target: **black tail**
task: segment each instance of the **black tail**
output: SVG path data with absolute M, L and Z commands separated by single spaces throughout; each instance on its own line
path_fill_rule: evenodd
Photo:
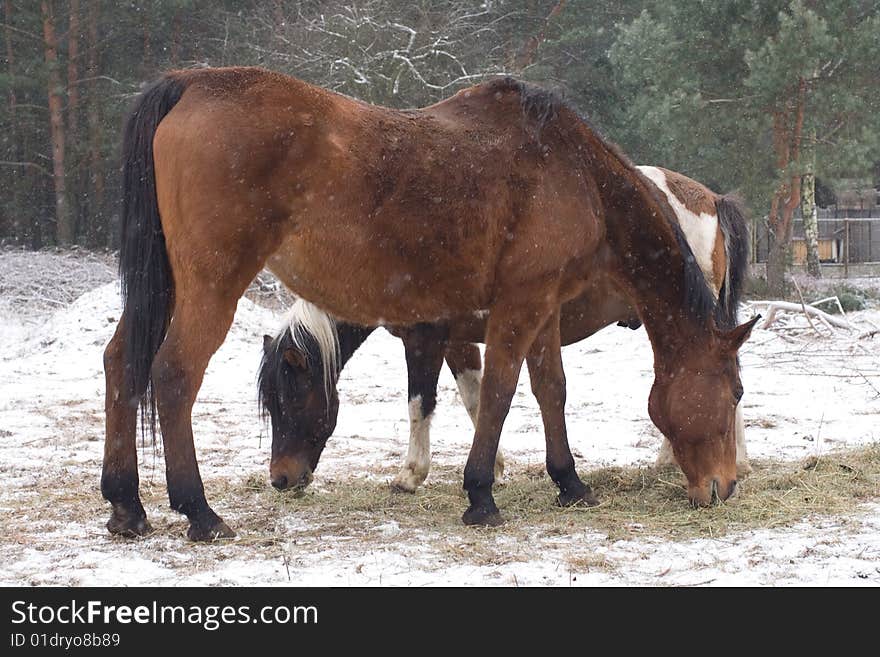
M 716 317 L 716 322 L 720 328 L 730 329 L 738 325 L 737 312 L 748 270 L 750 245 L 749 238 L 749 222 L 741 201 L 732 195 L 725 195 L 716 202 L 716 208 L 725 242 L 727 265 L 727 274 L 719 295 Z
M 159 214 L 153 156 L 153 139 L 159 124 L 181 98 L 186 86 L 184 82 L 173 77 L 164 77 L 146 90 L 139 96 L 125 123 L 122 148 L 123 168 L 123 191 L 119 266 L 124 309 L 123 333 L 126 382 L 129 400 L 133 404 L 140 403 L 143 429 L 149 426 L 151 434 L 155 435 L 156 404 L 152 392 L 150 372 L 153 360 L 165 336 L 172 311 L 174 285 Z

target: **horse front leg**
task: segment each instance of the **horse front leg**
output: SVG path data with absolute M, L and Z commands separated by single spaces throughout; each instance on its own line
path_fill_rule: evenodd
M 400 491 L 412 493 L 423 483 L 429 473 L 431 461 L 430 440 L 430 425 L 433 412 L 436 406 L 436 395 L 438 378 L 446 349 L 446 328 L 427 324 L 421 324 L 402 331 L 400 336 L 404 343 L 408 375 L 408 394 L 410 425 L 410 440 L 407 454 L 401 470 L 392 482 L 392 487 Z
M 482 376 L 482 360 L 479 349 L 476 345 L 465 342 L 450 342 L 447 348 L 446 357 L 447 364 L 455 379 L 462 402 L 470 417 L 475 429 L 477 425 L 480 391 Z M 504 475 L 505 462 L 502 450 L 499 446 L 496 453 L 494 471 L 495 482 L 499 480 Z
M 674 455 L 670 441 L 665 437 L 663 437 L 661 446 L 655 463 L 655 467 L 663 467 L 677 465 L 677 462 Z
M 497 526 L 503 522 L 492 495 L 495 461 L 502 427 L 510 408 L 524 358 L 539 329 L 551 310 L 523 295 L 516 304 L 496 302 L 491 310 L 486 333 L 485 369 L 480 391 L 478 418 L 473 442 L 464 472 L 464 486 L 470 503 L 461 520 L 467 525 Z
M 742 412 L 742 403 L 741 400 L 736 409 L 735 419 L 736 458 L 737 472 L 738 479 L 749 474 L 752 470 L 749 460 L 745 439 L 745 429 L 744 420 Z
M 591 506 L 599 503 L 590 487 L 584 484 L 576 473 L 574 461 L 567 438 L 567 432 L 565 419 L 566 381 L 562 363 L 559 327 L 559 311 L 557 310 L 548 320 L 530 348 L 527 359 L 532 391 L 539 405 L 545 430 L 547 471 L 560 490 L 557 502 L 562 506 L 568 506 L 581 502 Z

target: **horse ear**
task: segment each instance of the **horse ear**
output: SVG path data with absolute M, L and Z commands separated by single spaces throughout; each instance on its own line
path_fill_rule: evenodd
M 263 339 L 263 346 L 264 354 L 269 354 L 273 341 L 272 336 L 264 334 Z
M 288 348 L 283 353 L 283 358 L 293 367 L 306 371 L 309 369 L 307 356 L 301 350 L 294 348 Z
M 757 314 L 753 318 L 729 331 L 722 334 L 722 338 L 726 348 L 733 352 L 737 352 L 744 342 L 750 337 L 752 330 L 759 319 L 761 319 L 761 315 Z

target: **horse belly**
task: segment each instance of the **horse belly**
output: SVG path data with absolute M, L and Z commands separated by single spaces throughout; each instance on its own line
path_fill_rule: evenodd
M 487 272 L 474 261 L 436 243 L 414 245 L 388 235 L 376 236 L 357 222 L 331 231 L 332 237 L 314 233 L 290 235 L 268 260 L 267 265 L 295 294 L 313 302 L 340 319 L 365 325 L 388 324 L 408 325 L 413 323 L 439 321 L 484 307 L 489 284 Z

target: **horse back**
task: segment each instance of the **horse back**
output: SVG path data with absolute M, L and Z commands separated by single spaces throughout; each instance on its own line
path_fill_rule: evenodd
M 390 323 L 409 323 L 487 307 L 498 293 L 497 281 L 516 286 L 548 276 L 562 264 L 577 261 L 598 232 L 589 220 L 595 206 L 595 192 L 578 172 L 575 153 L 552 126 L 537 131 L 525 122 L 521 98 L 503 85 L 482 85 L 423 110 L 400 111 L 369 105 L 261 68 L 195 70 L 176 73 L 188 86 L 180 101 L 161 124 L 155 138 L 157 185 L 163 228 L 170 244 L 185 244 L 188 260 L 204 258 L 214 268 L 226 266 L 212 255 L 268 258 L 269 267 L 294 291 L 307 298 L 321 298 L 327 310 L 356 323 L 380 316 Z M 359 280 L 358 303 L 353 302 L 345 280 Z M 338 274 L 330 281 L 323 272 L 332 265 Z M 203 242 L 205 254 L 194 253 Z

